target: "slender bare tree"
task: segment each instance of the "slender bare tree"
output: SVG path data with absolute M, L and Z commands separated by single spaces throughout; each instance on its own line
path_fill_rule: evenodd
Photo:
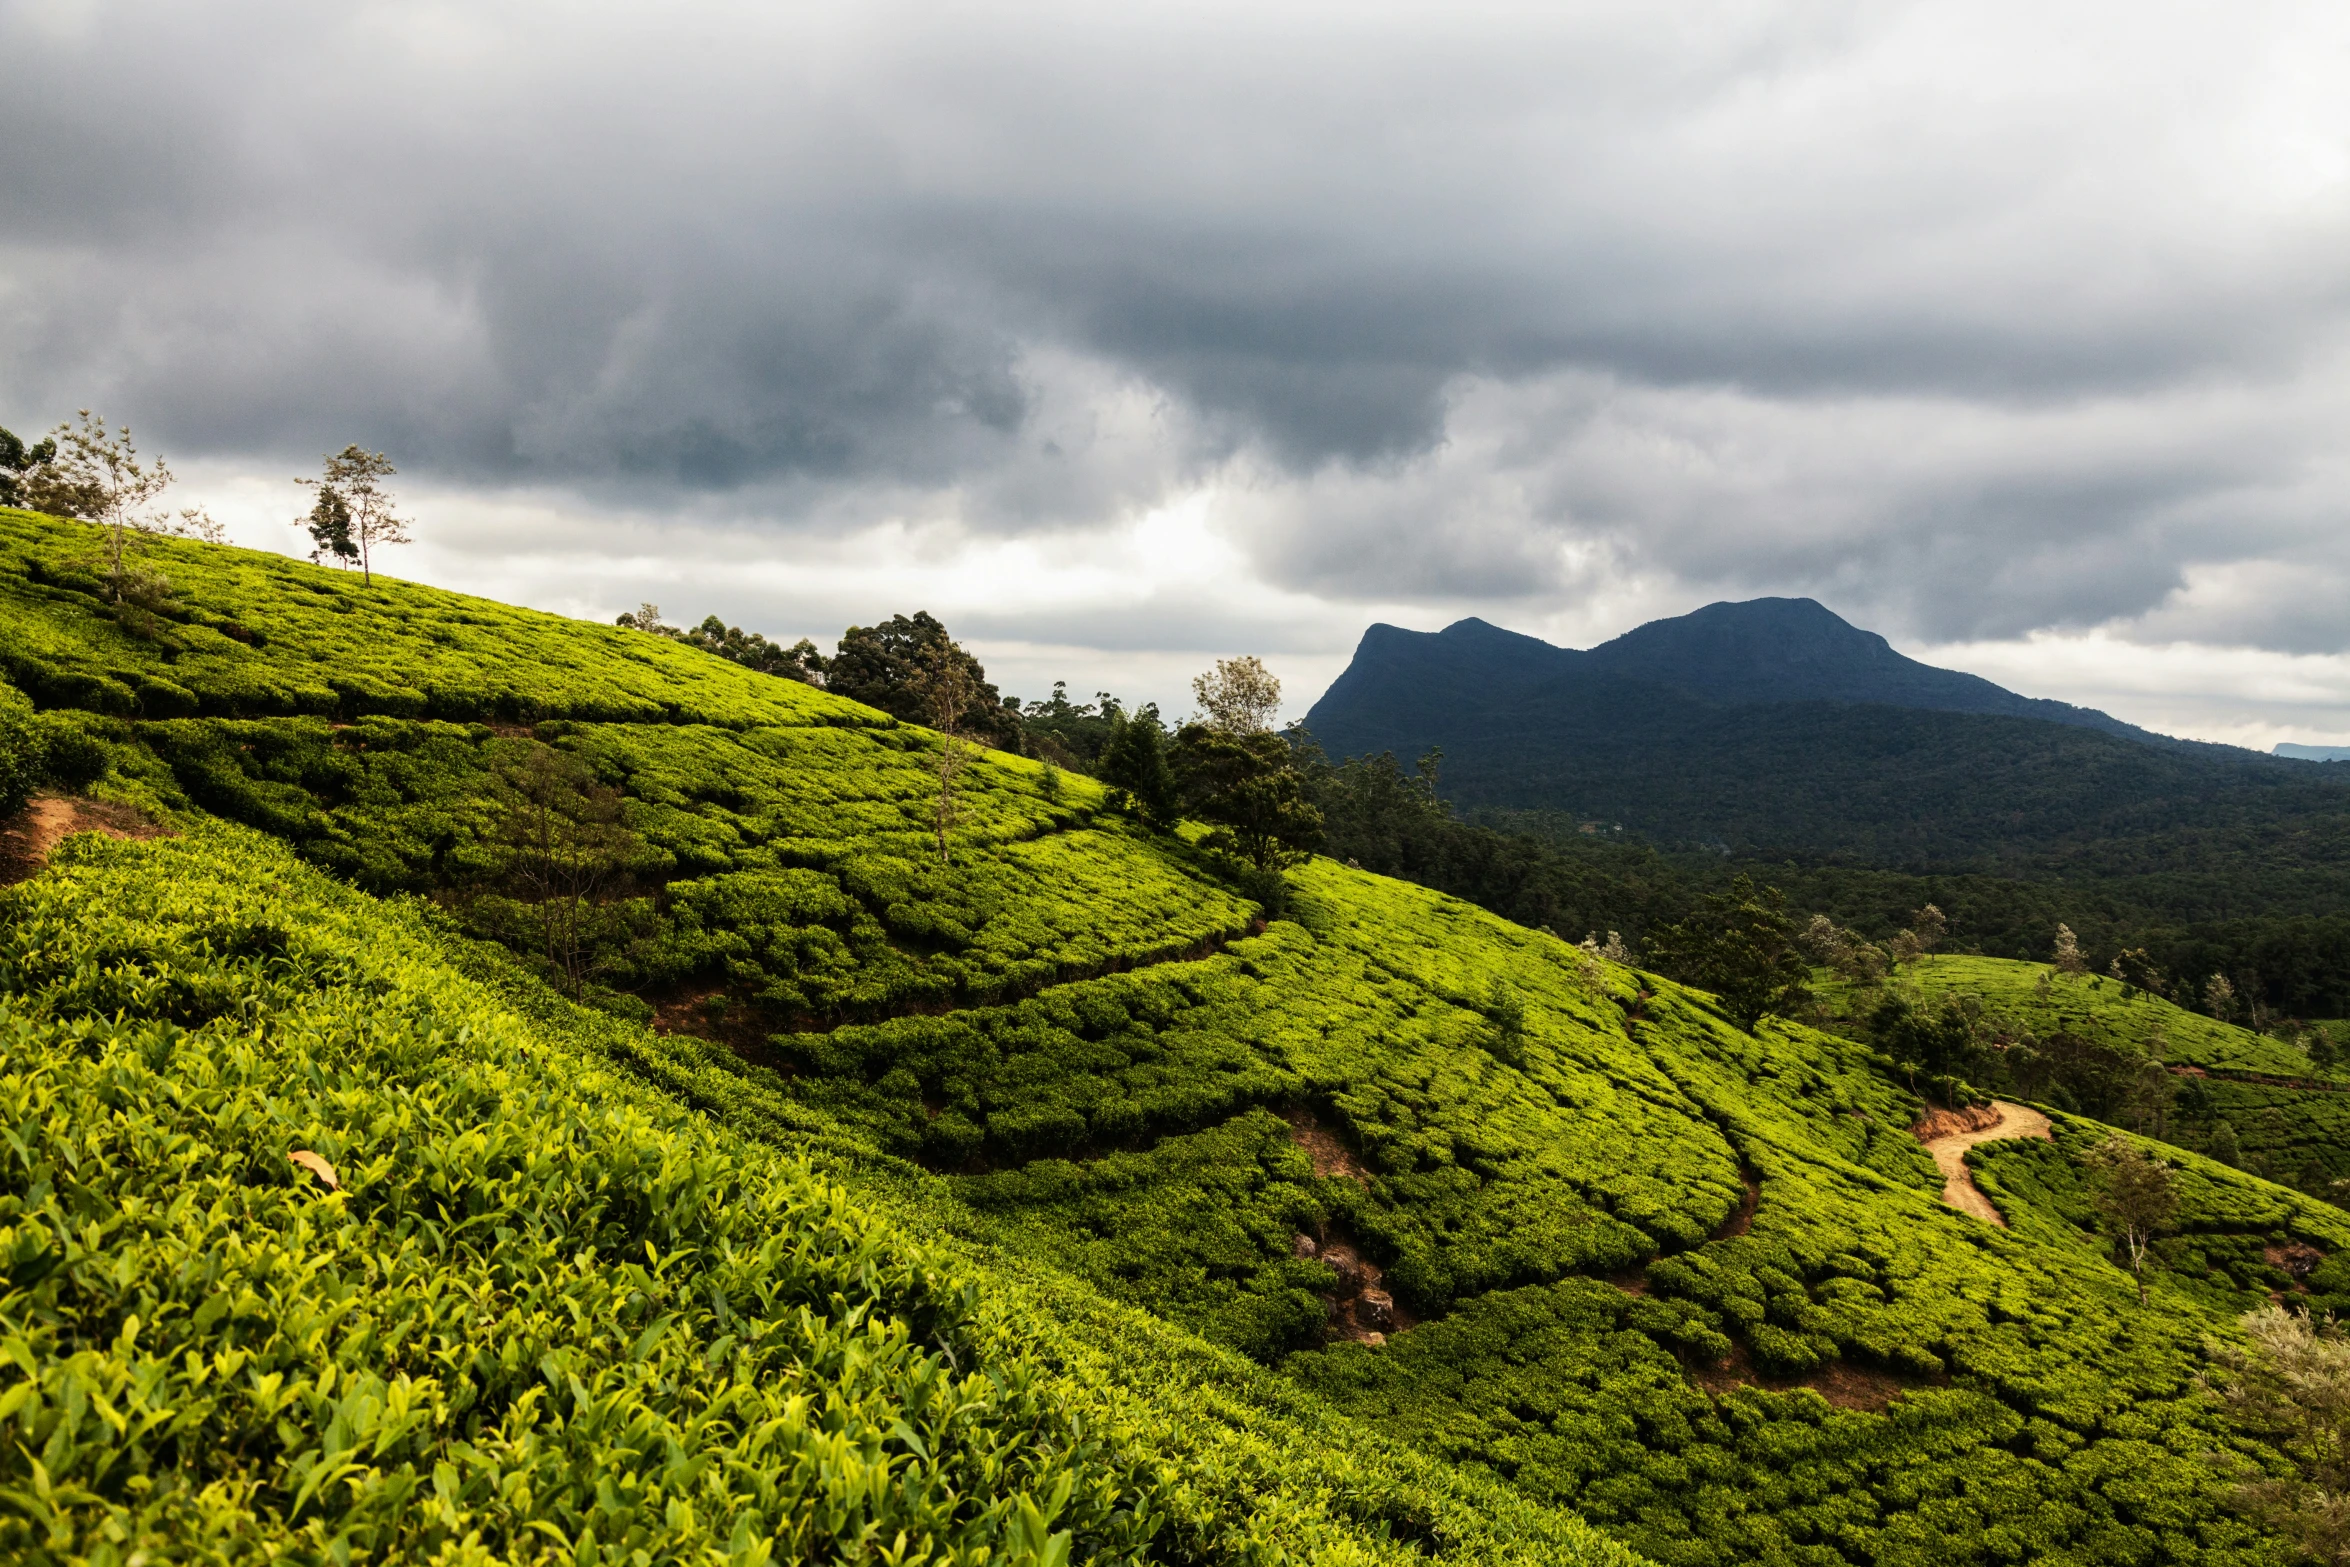
M 503 808 L 498 830 L 506 880 L 516 895 L 533 910 L 547 965 L 561 987 L 578 996 L 597 971 L 606 902 L 625 891 L 637 841 L 623 823 L 619 792 L 599 782 L 577 758 L 534 741 L 525 753 L 501 768 L 495 783 Z
M 370 453 L 355 444 L 324 458 L 321 477 L 295 480 L 320 492 L 310 514 L 296 520 L 296 525 L 311 530 L 316 539 L 322 515 L 331 527 L 336 509 L 342 511 L 343 536 L 354 546 L 364 582 L 371 584 L 372 548 L 409 543 L 408 520 L 397 516 L 392 497 L 382 482 L 398 471 L 383 453 Z M 329 543 L 329 552 L 347 560 L 347 552 Z
M 2094 1199 L 2097 1209 L 2125 1250 L 2142 1306 L 2149 1302 L 2144 1266 L 2157 1237 L 2170 1226 L 2177 1209 L 2177 1195 L 2171 1169 L 2117 1133 L 2089 1151 L 2085 1160 L 2094 1177 Z
M 28 472 L 18 485 L 23 502 L 29 509 L 91 521 L 103 528 L 99 569 L 119 618 L 129 630 L 151 637 L 156 634 L 155 617 L 170 604 L 170 583 L 162 574 L 142 567 L 137 560 L 148 537 L 166 534 L 220 542 L 223 530 L 200 507 L 169 514 L 151 508 L 174 478 L 162 458 L 141 459 L 128 426 L 109 427 L 103 418 L 83 408 L 76 422 L 61 422 L 44 442 L 55 454 Z
M 979 747 L 963 734 L 964 719 L 978 697 L 980 688 L 967 659 L 951 644 L 942 640 L 923 650 L 912 684 L 923 708 L 941 738 L 935 773 L 934 825 L 942 867 L 951 863 L 951 836 L 962 815 L 958 789 L 960 777 L 977 755 Z

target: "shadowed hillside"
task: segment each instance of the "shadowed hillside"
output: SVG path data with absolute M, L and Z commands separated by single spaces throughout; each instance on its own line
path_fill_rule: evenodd
M 1470 619 L 1434 634 L 1371 627 L 1350 666 L 1309 713 L 1306 727 L 1334 757 L 1388 751 L 1407 758 L 1441 747 L 1445 795 L 1467 810 L 1619 824 L 1667 843 L 1715 844 L 1740 853 L 1833 857 L 1880 865 L 2127 876 L 2157 858 L 2175 874 L 2249 854 L 2301 872 L 2325 867 L 2330 908 L 2350 870 L 2350 782 L 2319 767 L 2148 734 L 2093 711 L 2017 696 L 1976 677 L 1917 664 L 1808 600 L 1759 600 L 1649 624 L 1589 652 L 1568 651 Z

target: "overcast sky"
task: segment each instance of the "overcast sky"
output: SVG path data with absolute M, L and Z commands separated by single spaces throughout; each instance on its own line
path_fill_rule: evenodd
M 1302 713 L 1374 619 L 1432 630 L 1469 613 L 1574 646 L 1722 598 L 1807 594 L 1917 655 L 2184 735 L 2350 742 L 2350 7 L 2334 4 L 1991 3 L 1126 6 L 153 4 L 0 1 L 0 422 L 26 434 L 85 404 L 131 425 L 242 543 L 291 550 L 296 474 L 350 441 L 392 456 L 421 538 L 393 572 L 598 619 L 645 599 L 794 638 L 927 606 L 1024 696 L 1060 678 L 1182 705 L 1185 676 L 1222 653 L 1266 654 Z

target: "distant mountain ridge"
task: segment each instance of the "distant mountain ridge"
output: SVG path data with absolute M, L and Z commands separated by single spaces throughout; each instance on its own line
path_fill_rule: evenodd
M 1310 713 L 1307 726 L 1320 736 L 1330 722 L 1344 726 L 1352 693 L 1370 676 L 1400 664 L 1487 680 L 1504 690 L 1578 676 L 1659 686 L 1698 701 L 1726 706 L 1815 701 L 1872 704 L 1936 711 L 1993 714 L 2078 726 L 2164 747 L 2189 744 L 2126 723 L 2100 711 L 2017 694 L 1978 676 L 1924 664 L 1896 652 L 1883 636 L 1858 628 L 1809 597 L 1714 603 L 1684 616 L 1653 621 L 1587 651 L 1562 648 L 1472 617 L 1427 634 L 1376 623 L 1367 630 L 1353 662 Z
M 1307 730 L 1333 758 L 1390 752 L 1406 761 L 1441 748 L 1443 793 L 1468 811 L 1622 823 L 1661 841 L 1909 866 L 1983 866 L 2127 857 L 2141 874 L 2178 861 L 2148 842 L 2256 820 L 2318 832 L 2296 853 L 2343 838 L 2345 793 L 2324 767 L 2155 733 L 2095 710 L 2018 694 L 1977 676 L 1922 664 L 1807 598 L 1718 604 L 1643 626 L 1590 650 L 1566 649 L 1471 618 L 1431 634 L 1374 624 L 1351 663 L 1307 714 Z

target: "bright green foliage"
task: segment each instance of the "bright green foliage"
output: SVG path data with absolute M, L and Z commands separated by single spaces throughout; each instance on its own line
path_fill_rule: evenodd
M 2180 1233 L 2152 1256 L 2146 1307 L 2096 1229 L 2078 1159 L 2107 1129 L 2060 1117 L 2058 1143 L 1988 1144 L 1972 1160 L 2011 1229 L 1955 1213 L 1910 1125 L 1922 1106 L 1868 1045 L 1776 1021 L 1749 1032 L 1720 1003 L 1424 889 L 1312 861 L 1287 873 L 1287 917 L 1260 924 L 1185 832 L 1158 835 L 1104 813 L 1101 786 L 994 754 L 974 764 L 949 866 L 928 841 L 933 736 L 673 644 L 387 583 L 349 610 L 288 608 L 331 574 L 188 546 L 186 599 L 265 638 L 138 653 L 37 581 L 0 572 L 42 680 L 89 668 L 169 679 L 212 710 L 73 719 L 107 745 L 117 788 L 253 824 L 365 888 L 438 899 L 386 907 L 217 824 L 174 846 L 76 846 L 65 869 L 15 895 L 10 1210 L 9 1333 L 51 1335 L 0 1378 L 89 1376 L 123 1426 L 57 1388 L 3 1418 L 51 1421 L 0 1459 L 23 1528 L 66 1509 L 64 1556 L 88 1552 L 104 1517 L 178 1553 L 326 1552 L 339 1530 L 362 1556 L 567 1555 L 631 1529 L 650 1559 L 833 1552 L 866 1519 L 932 1546 L 1164 1560 L 1620 1560 L 1550 1505 L 1558 1503 L 1661 1561 L 2261 1563 L 2264 1551 L 2212 1480 L 2211 1451 L 2261 1451 L 2192 1386 L 2203 1346 L 2316 1252 L 2307 1299 L 2350 1304 L 2350 1224 L 2337 1209 L 2179 1151 Z M 493 778 L 532 746 L 560 748 L 620 794 L 637 861 L 604 977 L 670 1007 L 725 1000 L 724 1045 L 570 1007 L 498 949 L 446 931 L 501 932 Z M 522 686 L 498 650 L 451 654 L 490 707 L 232 715 L 228 677 L 290 690 L 347 654 L 369 669 L 423 668 L 437 626 L 507 626 L 519 645 L 575 661 Z M 1378 1347 L 1325 1331 L 1340 1274 L 1299 1232 L 1382 1267 L 1397 1329 Z M 497 690 L 580 692 L 570 717 L 495 723 Z M 840 1452 L 826 1469 L 775 1412 L 804 1390 Z M 347 1189 L 322 1195 L 284 1161 L 305 1146 L 335 1162 Z M 669 688 L 642 718 L 584 703 Z M 405 1375 L 404 1426 L 377 1451 L 376 1434 Z M 369 616 L 365 649 L 331 637 L 344 616 Z M 283 1364 L 265 1418 L 246 1391 Z
M 275 556 L 168 539 L 150 541 L 148 565 L 169 577 L 177 603 L 158 642 L 132 636 L 96 612 L 102 590 L 94 569 L 99 530 L 87 525 L 0 509 L 0 671 L 42 703 L 131 716 L 386 715 L 511 722 L 560 717 L 643 723 L 887 724 L 886 717 L 797 682 L 774 679 L 681 644 L 411 584 L 358 585 L 339 574 Z
M 19 809 L 44 776 L 47 749 L 32 704 L 10 685 L 0 681 L 0 815 L 10 814 Z
M 1808 999 L 1809 968 L 1794 944 L 1794 924 L 1785 911 L 1783 895 L 1775 888 L 1756 888 L 1748 877 L 1740 874 L 1727 892 L 1709 895 L 1687 919 L 1653 932 L 1648 947 L 1656 967 L 1718 995 L 1740 1026 L 1751 1028 L 1765 1015 L 1788 1014 Z
M 480 888 L 496 871 L 499 808 L 493 773 L 539 742 L 562 747 L 627 796 L 623 821 L 641 840 L 633 938 L 603 955 L 606 985 L 721 990 L 783 1022 L 997 998 L 1111 967 L 1195 949 L 1246 927 L 1250 908 L 1133 828 L 1097 816 L 1100 787 L 1074 778 L 1047 799 L 1038 764 L 984 751 L 964 775 L 956 866 L 940 868 L 928 843 L 929 741 L 912 729 L 541 723 L 537 740 L 497 735 L 490 727 L 374 717 L 338 730 L 319 719 L 181 720 L 139 726 L 193 804 L 285 837 L 316 862 L 376 890 L 440 891 L 482 934 L 508 936 L 528 921 Z
M 1976 957 L 1934 955 L 1903 967 L 1901 979 L 1929 1003 L 1946 994 L 1976 994 L 2001 1015 L 2044 1035 L 2066 1030 L 2087 1038 L 2142 1046 L 2159 1031 L 2167 1043 L 2167 1061 L 2217 1072 L 2308 1078 L 2316 1075 L 2307 1056 L 2287 1042 L 2187 1010 L 2159 996 L 2102 976 L 2060 977 L 2046 964 Z M 1823 996 L 1836 1005 L 1847 992 L 1832 983 L 1822 985 Z M 2043 974 L 2049 977 L 2049 993 L 2042 999 L 2038 985 Z M 2350 1071 L 2337 1079 L 2350 1088 Z
M 451 972 L 417 920 L 332 888 L 261 842 L 212 828 L 176 845 L 74 840 L 60 869 L 10 894 L 0 929 L 0 1264 L 0 1554 L 18 1562 L 260 1558 L 487 1561 L 954 1561 L 1399 1559 L 1378 1536 L 1407 1520 L 1478 1562 L 1622 1559 L 1570 1523 L 1415 1467 L 1267 1392 L 1146 1324 L 1101 1317 L 1050 1284 L 1005 1274 L 994 1301 L 800 1160 L 770 1156 L 610 1071 Z M 286 1158 L 297 1149 L 323 1156 L 340 1176 L 335 1192 Z

